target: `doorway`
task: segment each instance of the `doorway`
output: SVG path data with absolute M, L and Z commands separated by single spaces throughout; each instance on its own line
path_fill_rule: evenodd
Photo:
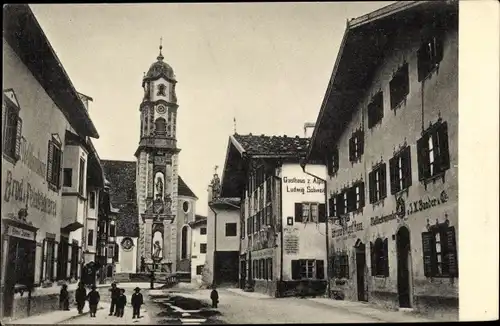
M 246 274 L 247 276 L 246 267 L 246 261 L 244 260 L 243 259 L 240 263 L 240 289 L 244 289 L 245 288 L 246 280 Z
M 409 230 L 405 227 L 401 227 L 398 231 L 396 236 L 397 256 L 397 280 L 399 303 L 400 308 L 411 308 L 410 295 L 410 261 L 409 257 L 410 253 L 410 237 Z
M 356 247 L 356 265 L 357 285 L 358 301 L 367 301 L 366 295 L 365 284 L 365 280 L 366 258 L 366 246 L 360 241 Z

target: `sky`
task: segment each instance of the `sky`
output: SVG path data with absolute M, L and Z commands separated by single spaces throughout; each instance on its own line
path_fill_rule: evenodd
M 177 144 L 181 151 L 179 155 L 179 173 L 199 199 L 196 206 L 197 214 L 207 215 L 207 188 L 217 165 L 222 173 L 229 137 L 235 131 L 240 134 L 304 136 L 303 123 L 316 121 L 346 26 L 347 19 L 358 17 L 394 2 L 254 3 L 242 3 L 98 4 L 38 4 L 30 6 L 77 90 L 93 98 L 89 108 L 91 118 L 101 137 L 93 141 L 101 159 L 136 161 L 134 155 L 139 142 L 139 107 L 144 93 L 141 85 L 143 74 L 157 58 L 162 37 L 164 60 L 172 66 L 178 81 L 176 88 L 178 101 Z

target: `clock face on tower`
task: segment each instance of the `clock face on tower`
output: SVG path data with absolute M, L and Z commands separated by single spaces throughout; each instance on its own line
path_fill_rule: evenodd
M 157 108 L 157 112 L 160 114 L 162 114 L 166 113 L 166 109 L 165 106 L 161 105 L 160 104 Z

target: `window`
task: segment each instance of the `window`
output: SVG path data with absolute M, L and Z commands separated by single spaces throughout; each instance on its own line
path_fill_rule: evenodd
M 82 158 L 80 158 L 79 173 L 79 192 L 82 196 L 84 192 L 84 185 L 85 177 L 84 179 L 85 173 L 85 160 Z
M 54 239 L 45 239 L 45 247 L 44 262 L 45 268 L 44 279 L 46 280 L 53 281 L 54 279 L 54 264 L 56 260 L 56 243 Z
M 72 187 L 72 169 L 70 168 L 64 168 L 63 171 L 63 186 L 68 187 Z
M 203 270 L 204 266 L 205 265 L 197 265 L 196 268 L 196 275 L 202 275 Z
M 443 40 L 441 34 L 436 34 L 432 36 L 427 38 L 421 45 L 417 53 L 418 79 L 419 82 L 425 79 L 436 69 L 443 58 Z
M 94 231 L 93 229 L 89 229 L 88 232 L 87 241 L 87 245 L 89 246 L 93 246 L 94 244 Z
M 119 262 L 119 248 L 118 244 L 115 243 L 114 246 L 114 256 L 113 258 L 114 262 Z
M 326 208 L 325 204 L 313 203 L 295 203 L 295 222 L 301 222 L 305 223 L 309 222 L 320 223 L 324 223 L 326 220 Z
M 349 263 L 348 256 L 346 252 L 338 251 L 333 255 L 332 260 L 333 266 L 332 270 L 333 274 L 333 277 L 338 278 L 349 278 Z
M 338 215 L 337 212 L 337 195 L 331 195 L 329 199 L 329 209 L 330 217 L 335 217 Z
M 236 236 L 237 234 L 237 223 L 226 223 L 225 226 L 225 235 L 228 237 Z
M 391 188 L 391 194 L 395 194 L 402 190 L 406 189 L 411 186 L 412 182 L 411 171 L 411 157 L 410 148 L 411 147 L 407 146 L 393 157 L 389 161 L 390 174 Z
M 202 227 L 201 229 L 200 227 L 200 235 L 206 235 L 207 233 L 207 229 L 206 227 Z
M 333 148 L 335 149 L 332 149 L 327 161 L 328 174 L 331 176 L 332 176 L 338 171 L 339 167 L 339 152 L 337 147 Z
M 355 132 L 354 132 L 352 136 L 349 140 L 349 158 L 350 162 L 354 162 L 358 161 L 361 157 L 364 151 L 364 132 L 363 130 L 359 130 Z
M 8 100 L 4 94 L 4 101 L 3 101 L 5 113 L 4 132 L 3 152 L 10 158 L 16 162 L 20 157 L 20 153 L 22 137 L 22 120 L 19 116 L 19 108 Z
M 73 243 L 71 247 L 71 267 L 70 274 L 73 279 L 77 279 L 78 278 L 79 258 L 80 249 L 78 245 L 78 244 Z
M 183 209 L 184 213 L 188 213 L 189 211 L 190 206 L 188 201 L 184 201 L 183 204 Z
M 181 259 L 186 259 L 188 254 L 188 226 L 184 226 L 182 229 L 181 234 Z
M 443 223 L 431 227 L 431 229 L 427 232 L 422 233 L 424 272 L 426 277 L 458 277 L 458 260 L 456 244 L 455 228 Z
M 89 206 L 91 209 L 95 209 L 96 207 L 95 208 L 96 200 L 96 193 L 93 191 L 92 190 L 89 194 Z
M 387 164 L 383 163 L 375 167 L 373 171 L 369 173 L 368 177 L 369 179 L 369 189 L 370 203 L 375 203 L 387 197 L 386 180 L 386 165 Z
M 67 277 L 69 259 L 69 255 L 70 251 L 69 252 L 70 245 L 67 238 L 61 236 L 61 240 L 58 246 L 58 254 L 57 269 L 57 273 L 56 280 L 65 280 Z
M 292 280 L 303 279 L 325 279 L 324 270 L 324 260 L 299 259 L 301 260 L 292 260 Z
M 207 244 L 205 243 L 201 243 L 200 246 L 200 253 L 205 254 L 206 254 L 207 250 Z
M 390 95 L 391 109 L 397 108 L 405 99 L 409 92 L 409 77 L 408 64 L 404 63 L 398 70 L 395 74 L 390 82 Z
M 450 168 L 449 150 L 448 143 L 448 137 L 447 122 L 441 123 L 440 122 L 430 127 L 417 142 L 419 180 L 426 180 L 442 173 Z
M 155 129 L 156 133 L 160 135 L 164 135 L 166 132 L 166 120 L 163 118 L 157 118 L 155 121 Z
M 371 272 L 372 276 L 378 276 L 389 277 L 388 251 L 388 240 L 387 238 L 383 240 L 381 238 L 377 238 L 374 244 L 370 242 L 371 258 Z
M 49 140 L 48 147 L 47 170 L 47 179 L 48 183 L 57 189 L 61 188 L 60 187 L 61 164 L 62 158 L 62 153 L 60 143 L 53 138 L 52 140 Z
M 381 91 L 379 92 L 373 96 L 372 100 L 368 106 L 367 110 L 368 112 L 368 128 L 371 128 L 381 121 L 384 115 L 383 96 L 383 92 Z
M 159 84 L 157 88 L 158 89 L 157 94 L 157 96 L 166 96 L 166 94 L 165 89 L 166 91 L 166 86 L 163 84 Z
M 108 258 L 113 258 L 114 256 L 114 251 L 115 247 L 114 244 L 108 244 L 108 248 L 107 255 Z
M 345 191 L 344 201 L 344 205 L 346 205 L 347 209 L 347 213 L 359 210 L 363 208 L 365 204 L 365 197 L 364 192 L 365 188 L 364 186 L 364 182 L 358 182 L 350 188 Z
M 109 235 L 109 237 L 115 237 L 116 235 L 116 228 L 115 224 L 110 224 Z
M 264 263 L 265 265 L 265 261 L 264 259 L 260 259 L 259 262 L 259 278 L 261 279 L 265 279 L 265 268 Z

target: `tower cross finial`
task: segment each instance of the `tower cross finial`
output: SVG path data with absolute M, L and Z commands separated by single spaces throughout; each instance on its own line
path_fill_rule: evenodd
M 215 165 L 214 170 L 214 174 L 217 174 L 218 166 L 219 165 Z
M 233 120 L 234 126 L 234 134 L 238 133 L 237 132 L 236 125 L 236 119 L 234 116 Z
M 160 37 L 159 56 L 156 58 L 159 60 L 163 60 L 162 49 L 163 48 L 162 45 L 162 37 Z

